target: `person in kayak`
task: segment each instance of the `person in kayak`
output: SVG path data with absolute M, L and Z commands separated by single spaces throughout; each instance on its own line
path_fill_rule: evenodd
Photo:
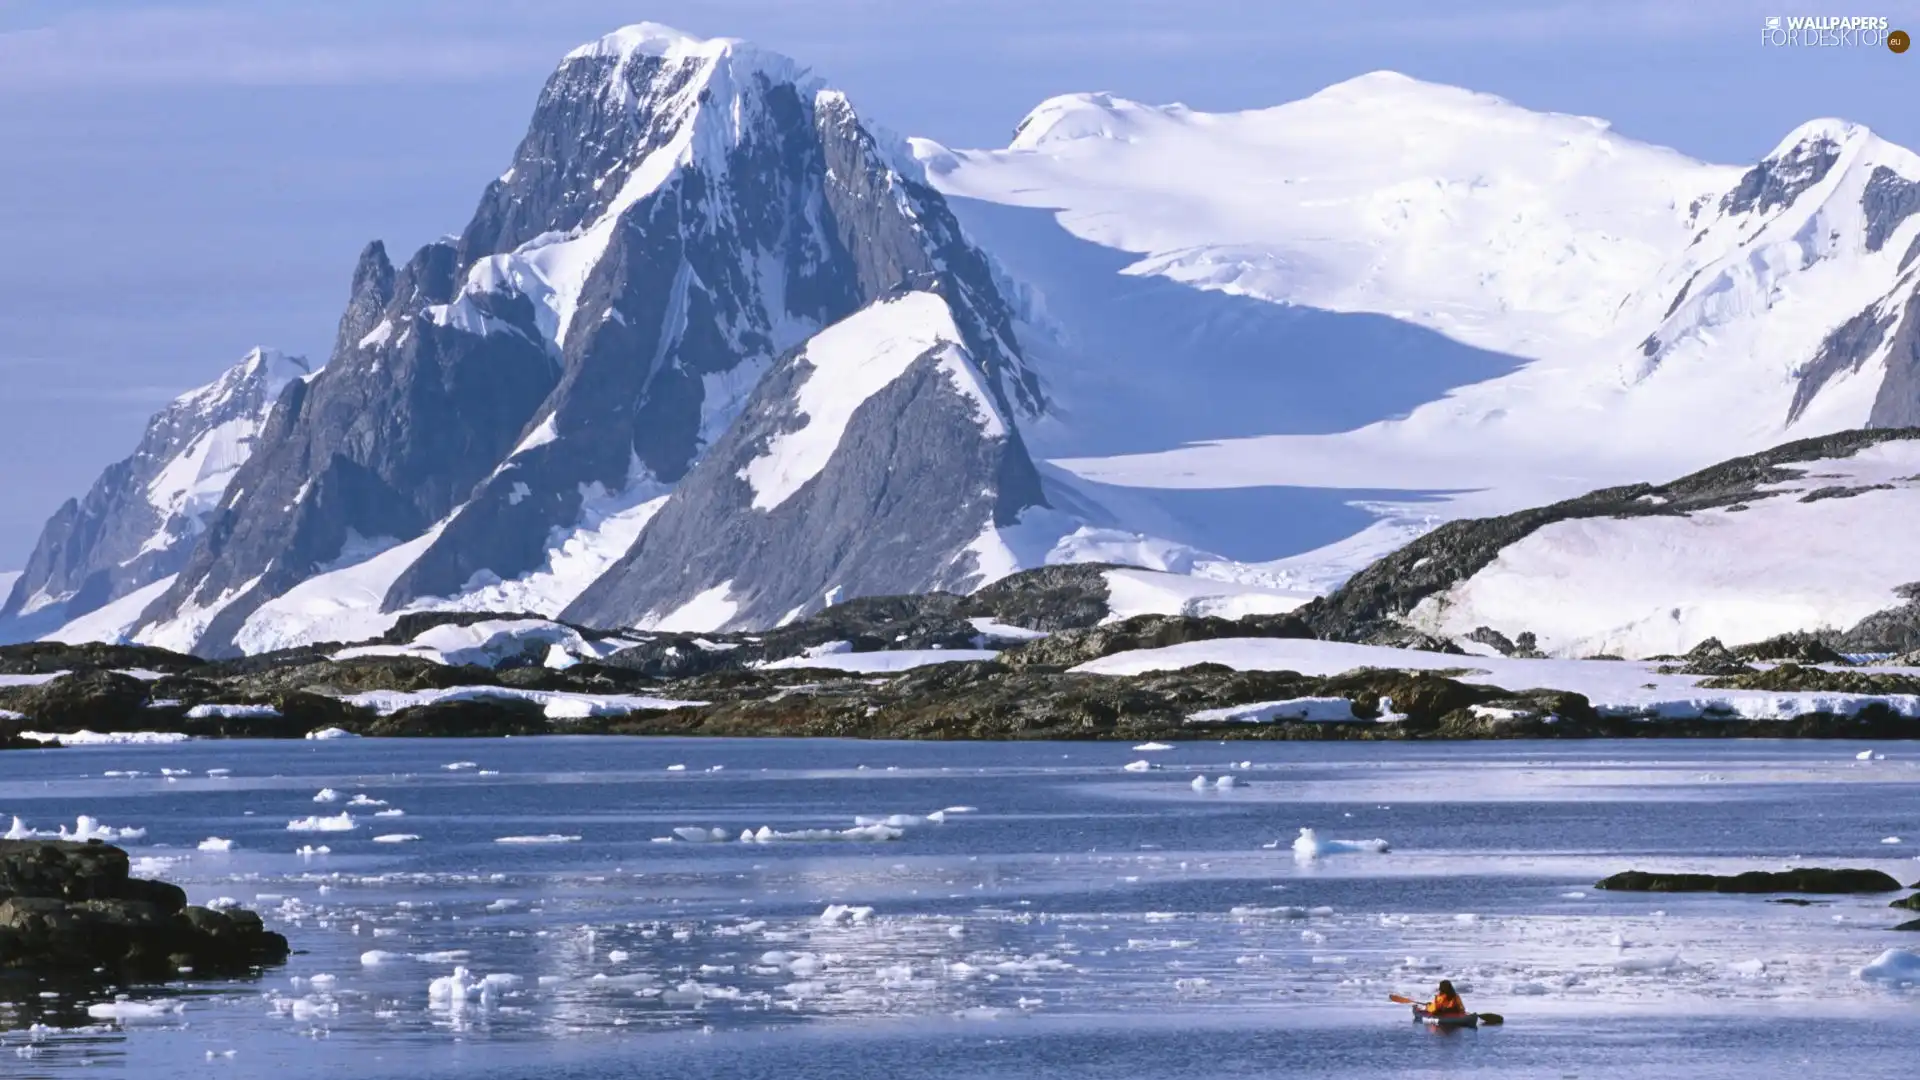
M 1435 996 L 1429 1001 L 1422 1004 L 1427 1014 L 1436 1017 L 1450 1017 L 1467 1015 L 1467 1011 L 1463 1001 L 1456 992 L 1450 980 L 1442 980 L 1439 984 Z

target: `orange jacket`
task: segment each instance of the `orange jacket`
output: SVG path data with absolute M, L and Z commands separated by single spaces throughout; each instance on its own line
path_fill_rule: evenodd
M 1427 1005 L 1427 1010 L 1430 1015 L 1437 1016 L 1457 1016 L 1466 1014 L 1466 1009 L 1461 998 L 1457 995 L 1437 994 Z

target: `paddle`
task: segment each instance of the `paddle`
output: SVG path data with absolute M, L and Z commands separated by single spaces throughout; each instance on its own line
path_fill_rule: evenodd
M 1497 1026 L 1504 1024 L 1504 1018 L 1501 1014 L 1485 1012 L 1480 1012 L 1476 1014 L 1480 1023 L 1486 1025 Z M 1418 1005 L 1423 1003 L 1415 999 L 1397 994 L 1389 994 L 1389 1000 L 1398 1004 Z

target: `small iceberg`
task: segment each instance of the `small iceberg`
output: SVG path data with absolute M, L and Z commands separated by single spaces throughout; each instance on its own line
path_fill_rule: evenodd
M 583 838 L 578 835 L 554 834 L 538 834 L 501 837 L 495 838 L 494 842 L 502 844 L 555 844 L 577 842 Z
M 344 812 L 334 816 L 310 816 L 289 821 L 286 827 L 287 831 L 306 832 L 341 832 L 354 830 L 358 827 L 350 813 Z
M 1165 751 L 1174 749 L 1173 745 L 1157 742 L 1149 742 L 1132 747 L 1135 752 L 1150 752 Z
M 228 852 L 233 849 L 234 843 L 231 839 L 216 837 L 209 837 L 197 844 L 197 850 L 208 852 Z
M 327 740 L 360 738 L 357 734 L 338 727 L 327 727 L 308 732 L 303 738 L 310 740 Z
M 1905 985 L 1920 984 L 1920 955 L 1901 949 L 1888 949 L 1856 972 L 1856 977 L 1863 981 L 1879 982 L 1891 985 Z
M 1316 860 L 1329 855 L 1364 853 L 1369 854 L 1381 854 L 1391 851 L 1390 844 L 1384 839 L 1354 840 L 1320 839 L 1314 829 L 1303 827 L 1293 842 L 1292 849 L 1296 858 L 1305 861 Z
M 1144 772 L 1151 771 L 1154 767 L 1152 763 L 1143 759 L 1128 763 L 1122 767 L 1123 771 L 1132 772 Z

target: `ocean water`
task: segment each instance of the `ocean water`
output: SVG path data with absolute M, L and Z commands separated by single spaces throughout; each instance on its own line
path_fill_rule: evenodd
M 1795 864 L 1881 867 L 1907 883 L 1920 873 L 1920 746 L 1805 742 L 1480 743 L 1411 745 L 1188 743 L 1157 752 L 1118 745 L 548 738 L 195 743 L 0 753 L 0 820 L 45 830 L 82 815 L 145 835 L 125 841 L 140 873 L 180 882 L 196 903 L 229 898 L 259 911 L 294 944 L 295 956 L 260 979 L 104 990 L 0 978 L 0 1077 L 759 1077 L 897 1080 L 913 1077 L 1705 1077 L 1909 1075 L 1920 1032 L 1920 992 L 1858 976 L 1883 949 L 1920 947 L 1882 896 L 1787 906 L 1756 897 L 1620 895 L 1592 890 L 1599 877 L 1629 867 L 1727 872 Z M 1504 1027 L 1436 1035 L 1386 996 L 1421 995 L 1451 977 L 1473 1008 L 1504 1014 Z M 291 831 L 288 823 L 346 813 L 351 830 Z M 764 827 L 793 838 L 741 842 Z

